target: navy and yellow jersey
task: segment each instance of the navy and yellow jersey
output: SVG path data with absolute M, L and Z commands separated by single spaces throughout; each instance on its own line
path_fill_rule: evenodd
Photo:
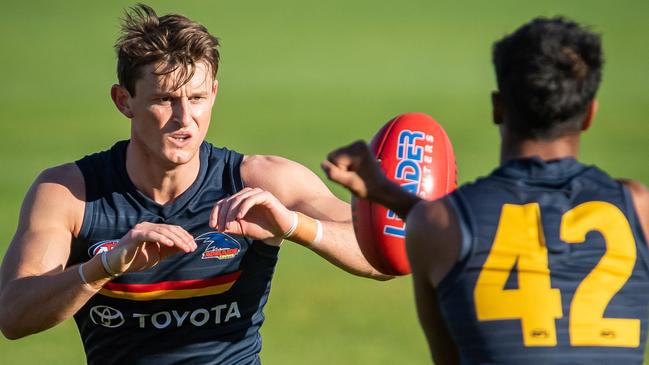
M 486 177 L 461 187 L 450 196 L 462 229 L 463 244 L 460 259 L 438 286 L 438 298 L 441 312 L 460 351 L 462 364 L 642 364 L 646 339 L 649 298 L 649 282 L 648 249 L 629 192 L 619 183 L 595 167 L 584 165 L 571 158 L 549 161 L 532 158 L 508 162 Z
M 125 166 L 127 141 L 121 141 L 108 150 L 76 161 L 85 178 L 87 203 L 79 238 L 74 242 L 75 254 L 71 257 L 70 264 L 84 261 L 113 247 L 136 223 L 145 222 L 179 225 L 195 237 L 198 248 L 194 253 L 174 255 L 147 271 L 126 274 L 107 283 L 74 317 L 80 332 L 89 364 L 259 364 L 261 341 L 259 330 L 264 320 L 263 309 L 268 297 L 279 248 L 241 237 L 214 232 L 208 225 L 210 213 L 218 200 L 235 193 L 243 187 L 239 172 L 242 155 L 204 143 L 200 148 L 200 171 L 194 184 L 171 204 L 161 206 L 138 191 L 128 177 Z

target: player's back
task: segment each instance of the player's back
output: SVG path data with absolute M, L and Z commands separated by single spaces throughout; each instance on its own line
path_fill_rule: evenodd
M 487 177 L 462 187 L 450 196 L 462 225 L 463 247 L 461 259 L 438 286 L 440 307 L 465 364 L 573 364 L 642 363 L 646 337 L 649 297 L 648 249 L 629 194 L 624 187 L 597 168 L 583 165 L 571 158 L 547 162 L 534 158 L 510 161 Z

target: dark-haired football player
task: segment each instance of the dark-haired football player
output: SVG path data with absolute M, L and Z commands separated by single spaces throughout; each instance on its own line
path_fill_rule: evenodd
M 584 165 L 577 160 L 581 133 L 590 127 L 597 108 L 596 94 L 603 64 L 600 37 L 574 22 L 561 18 L 547 19 L 538 17 L 494 44 L 493 56 L 498 88 L 492 95 L 493 118 L 501 133 L 501 165 L 487 176 L 465 185 L 446 197 L 433 202 L 424 202 L 402 190 L 384 177 L 366 144 L 359 142 L 332 152 L 322 165 L 331 179 L 345 186 L 358 196 L 380 203 L 407 219 L 406 244 L 412 269 L 418 313 L 436 363 L 493 364 L 642 364 L 646 341 L 649 300 L 649 252 L 647 248 L 649 229 L 649 191 L 642 184 L 628 180 L 615 180 L 596 167 Z

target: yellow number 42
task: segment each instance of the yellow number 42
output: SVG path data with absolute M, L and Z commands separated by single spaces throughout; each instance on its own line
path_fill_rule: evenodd
M 478 321 L 511 320 L 520 319 L 524 346 L 556 346 L 557 340 L 555 320 L 563 317 L 560 290 L 551 287 L 547 248 L 541 223 L 540 208 L 537 202 L 524 205 L 504 204 L 499 224 L 491 250 L 479 275 L 473 294 Z M 577 287 L 570 305 L 569 332 L 571 346 L 638 347 L 640 342 L 640 319 L 604 318 L 604 313 L 611 299 L 625 284 L 631 275 L 636 261 L 635 241 L 627 219 L 617 207 L 609 203 L 591 200 L 570 210 L 563 215 L 560 228 L 561 239 L 568 244 L 583 244 L 587 233 L 595 230 L 601 233 L 606 243 L 606 250 L 599 262 Z M 512 270 L 516 270 L 518 278 L 518 289 L 506 289 L 505 285 Z

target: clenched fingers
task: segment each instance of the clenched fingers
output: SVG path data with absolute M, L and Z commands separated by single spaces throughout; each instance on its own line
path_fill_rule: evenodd
M 355 171 L 350 171 L 333 164 L 326 160 L 322 162 L 321 166 L 330 180 L 339 184 L 351 191 L 355 195 L 361 198 L 367 198 L 367 189 L 365 184 L 363 181 Z

